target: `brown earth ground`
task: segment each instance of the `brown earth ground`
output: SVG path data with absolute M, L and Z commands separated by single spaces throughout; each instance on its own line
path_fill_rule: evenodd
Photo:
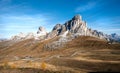
M 46 40 L 42 42 L 40 41 L 36 41 L 33 39 L 26 40 L 18 42 L 4 41 L 6 42 L 0 42 L 0 73 L 77 73 L 96 72 L 120 72 L 120 45 L 119 43 L 113 44 L 108 44 L 107 41 L 92 37 L 86 36 L 81 36 L 77 38 L 76 38 L 73 40 L 67 43 L 66 43 L 64 47 L 57 50 L 48 51 L 50 50 L 48 50 L 46 51 L 43 46 L 48 43 L 50 43 L 59 39 L 59 37 L 54 38 L 52 39 Z

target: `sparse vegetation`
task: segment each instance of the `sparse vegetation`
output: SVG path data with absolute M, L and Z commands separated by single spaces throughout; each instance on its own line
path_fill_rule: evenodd
M 3 68 L 6 69 L 11 68 L 8 63 L 7 61 L 3 63 Z
M 46 63 L 44 62 L 42 62 L 41 67 L 44 71 L 46 68 Z
M 120 53 L 119 55 L 120 48 L 120 44 L 108 44 L 105 40 L 101 40 L 97 38 L 86 36 L 80 36 L 82 37 L 77 37 L 73 40 L 69 42 L 66 43 L 63 47 L 58 50 L 49 51 L 45 50 L 44 49 L 45 44 L 48 44 L 53 42 L 59 40 L 58 37 L 53 39 L 47 40 L 43 42 L 37 41 L 36 43 L 35 41 L 31 39 L 18 42 L 12 45 L 6 49 L 0 49 L 0 55 L 3 57 L 0 57 L 0 72 L 5 73 L 9 72 L 12 73 L 77 73 L 81 72 L 81 73 L 93 71 L 118 72 L 120 67 Z M 34 44 L 27 46 L 26 47 L 27 43 L 31 43 L 29 42 L 35 42 Z M 15 60 L 14 55 L 18 57 L 20 59 L 16 59 Z M 9 62 L 11 62 L 14 64 L 9 64 Z M 32 57 L 30 58 L 25 58 L 27 57 Z M 3 60 L 8 60 L 6 61 Z M 23 45 L 24 44 L 26 45 Z M 19 46 L 21 47 L 18 47 Z M 9 56 L 6 56 L 7 55 Z M 16 62 L 18 63 L 15 63 Z

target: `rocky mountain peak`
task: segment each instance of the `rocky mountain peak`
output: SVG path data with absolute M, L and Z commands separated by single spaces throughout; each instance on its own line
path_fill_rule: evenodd
M 111 36 L 114 37 L 119 35 L 115 33 L 112 33 Z
M 82 17 L 79 15 L 75 15 L 72 19 L 63 24 L 56 24 L 53 29 L 52 31 L 48 36 L 52 37 L 55 36 L 64 35 L 65 37 L 68 33 L 73 34 L 79 33 L 82 34 L 84 33 L 85 34 L 87 28 L 86 23 L 87 22 L 82 21 Z
M 47 33 L 47 32 L 44 27 L 40 26 L 38 29 L 37 33 L 31 33 L 33 32 L 26 33 L 26 34 L 21 32 L 17 35 L 12 36 L 11 39 L 12 40 L 22 40 L 29 39 L 33 38 L 39 40 L 45 38 L 45 37 Z
M 118 39 L 120 40 L 120 38 L 117 37 L 120 37 L 115 34 L 110 35 L 110 36 L 106 34 L 105 34 L 102 32 L 96 31 L 98 30 L 93 30 L 87 27 L 87 23 L 86 22 L 82 20 L 82 16 L 81 16 L 78 14 L 76 15 L 71 19 L 67 21 L 63 24 L 56 24 L 50 33 L 47 33 L 45 29 L 45 28 L 40 26 L 37 32 L 38 33 L 29 34 L 25 34 L 21 33 L 18 35 L 13 36 L 12 39 L 21 39 L 19 40 L 24 39 L 31 38 L 40 39 L 38 40 L 43 39 L 53 38 L 57 36 L 67 37 L 68 35 L 71 36 L 82 36 L 80 35 L 85 36 L 91 36 L 96 37 L 101 39 L 105 39 L 110 40 L 108 39 L 113 39 L 117 40 L 115 39 L 119 40 Z
M 40 26 L 37 32 L 37 34 L 33 34 L 36 36 L 34 38 L 39 40 L 45 38 L 45 37 L 47 34 L 47 32 L 45 28 L 41 26 Z
M 52 29 L 55 30 L 59 30 L 61 28 L 61 24 L 56 24 L 56 26 Z
M 91 36 L 101 38 L 99 39 L 104 39 L 108 38 L 108 35 L 105 34 L 96 30 L 93 30 L 87 27 L 87 23 L 86 22 L 82 20 L 82 16 L 78 15 L 75 15 L 73 18 L 63 24 L 56 24 L 52 31 L 48 34 L 48 37 L 51 38 L 57 36 L 64 36 L 64 37 L 68 35 L 82 36 L 80 35 L 85 36 Z
M 79 14 L 75 15 L 72 19 L 73 20 L 82 20 L 82 16 L 81 16 Z
M 120 36 L 118 34 L 114 33 L 113 33 L 109 35 L 110 40 L 113 41 L 119 41 L 120 43 Z
M 45 28 L 41 26 L 40 26 L 37 32 L 37 34 L 41 33 L 42 32 L 46 32 L 47 33 Z

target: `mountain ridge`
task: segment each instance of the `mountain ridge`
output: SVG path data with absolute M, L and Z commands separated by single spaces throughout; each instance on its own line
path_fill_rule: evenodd
M 38 31 L 35 33 L 34 33 L 25 34 L 29 36 L 22 35 L 24 36 L 18 35 L 12 36 L 11 40 L 21 40 L 33 38 L 37 40 L 44 39 L 42 40 L 53 38 L 57 36 L 67 37 L 66 36 L 68 35 L 75 36 L 89 36 L 96 37 L 100 39 L 104 39 L 108 41 L 112 41 L 110 40 L 120 42 L 120 37 L 118 36 L 119 37 L 114 37 L 111 35 L 109 35 L 99 31 L 90 29 L 91 28 L 87 27 L 87 22 L 82 20 L 82 16 L 81 16 L 78 14 L 76 15 L 71 19 L 67 21 L 63 24 L 56 24 L 53 28 L 51 32 L 47 33 L 47 32 L 44 27 L 42 27 L 40 26 Z
M 80 19 L 82 18 L 78 17 L 73 18 L 65 23 L 64 25 L 59 24 L 57 25 L 53 28 L 52 32 L 48 33 L 42 31 L 45 31 L 45 29 L 41 27 L 38 30 L 38 32 L 29 34 L 30 35 L 21 33 L 20 35 L 23 35 L 20 37 L 19 35 L 13 40 L 0 42 L 0 56 L 1 54 L 0 61 L 0 68 L 1 73 L 2 71 L 6 73 L 10 72 L 13 73 L 13 71 L 13 69 L 21 69 L 20 70 L 20 72 L 20 73 L 26 73 L 25 70 L 31 68 L 32 71 L 36 71 L 32 69 L 37 69 L 41 70 L 39 72 L 44 69 L 43 73 L 47 70 L 48 70 L 52 73 L 55 71 L 59 71 L 55 73 L 64 73 L 68 72 L 73 73 L 78 73 L 83 72 L 81 73 L 95 72 L 99 72 L 97 71 L 104 72 L 112 72 L 110 71 L 116 72 L 120 71 L 120 61 L 119 63 L 120 57 L 120 43 L 111 44 L 110 45 L 106 39 L 98 37 L 98 35 L 96 34 L 102 34 L 100 33 L 96 33 L 99 31 L 90 30 L 86 25 L 84 21 L 83 23 Z M 117 35 L 116 34 L 112 34 L 111 37 L 117 37 Z M 46 65 L 45 69 L 42 68 L 43 63 L 44 64 Z M 28 73 L 36 73 L 31 71 Z M 18 70 L 15 71 L 17 72 L 14 72 L 15 73 L 19 72 Z M 35 36 L 35 34 L 37 35 L 41 35 L 39 36 Z M 90 31 L 94 31 L 94 33 L 93 33 Z M 42 34 L 43 32 L 44 34 L 44 35 Z M 84 30 L 87 29 L 86 31 Z

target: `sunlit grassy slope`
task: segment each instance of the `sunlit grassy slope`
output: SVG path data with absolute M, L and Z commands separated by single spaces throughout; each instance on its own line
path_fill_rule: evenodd
M 0 59 L 1 71 L 7 71 L 5 73 L 8 71 L 10 71 L 13 73 L 12 71 L 15 71 L 17 73 L 16 71 L 19 71 L 22 67 L 22 69 L 21 73 L 25 73 L 26 71 L 30 71 L 29 73 L 36 73 L 31 71 L 33 68 L 33 70 L 37 72 L 42 71 L 49 71 L 59 73 L 59 72 L 68 73 L 65 71 L 69 71 L 69 73 L 89 72 L 98 71 L 115 71 L 113 72 L 120 71 L 120 44 L 108 44 L 107 41 L 93 37 L 85 36 L 80 36 L 65 44 L 65 46 L 57 50 L 49 51 L 44 50 L 44 45 L 48 43 L 50 43 L 59 39 L 59 37 L 43 41 L 36 41 L 33 39 L 26 40 L 15 43 L 11 45 L 7 43 L 11 43 L 9 42 L 4 42 L 0 43 Z M 9 68 L 1 69 L 5 66 L 4 65 L 7 61 Z M 44 62 L 46 66 L 44 70 L 41 65 Z M 15 69 L 11 68 L 13 64 L 14 66 L 15 64 Z M 4 45 L 7 44 L 9 45 Z M 25 58 L 28 57 L 30 58 Z M 16 58 L 17 56 L 17 60 Z M 37 62 L 37 66 L 36 64 Z

